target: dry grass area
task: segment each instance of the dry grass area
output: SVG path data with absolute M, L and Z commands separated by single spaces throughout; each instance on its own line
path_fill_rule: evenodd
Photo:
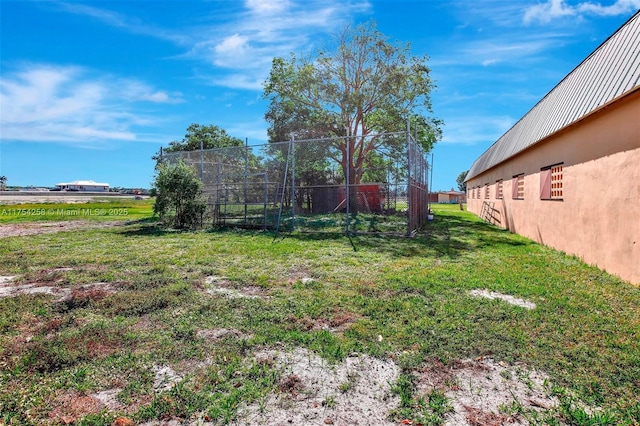
M 0 238 L 20 236 L 38 235 L 68 231 L 98 229 L 108 228 L 123 225 L 123 221 L 98 222 L 82 220 L 75 220 L 73 221 L 35 222 L 25 223 L 16 223 L 0 224 Z

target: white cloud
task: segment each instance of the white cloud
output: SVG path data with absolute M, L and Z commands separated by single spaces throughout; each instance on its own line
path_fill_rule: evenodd
M 298 54 L 310 52 L 317 40 L 322 40 L 350 20 L 354 14 L 368 11 L 371 5 L 365 0 L 343 3 L 337 0 L 327 0 L 320 2 L 253 0 L 246 0 L 245 11 L 236 15 L 225 24 L 212 26 L 203 32 L 207 36 L 194 43 L 188 55 L 207 61 L 215 66 L 233 70 L 232 74 L 224 78 L 207 79 L 213 84 L 224 87 L 260 90 L 268 74 L 272 60 L 275 56 L 287 56 L 292 52 Z
M 232 34 L 234 35 L 224 38 L 220 43 L 215 46 L 216 53 L 221 54 L 227 54 L 236 52 L 239 50 L 243 50 L 247 47 L 248 38 L 237 34 Z
M 225 87 L 258 90 L 262 90 L 262 83 L 267 77 L 273 56 L 286 56 L 290 53 L 309 53 L 317 40 L 322 40 L 346 23 L 352 21 L 355 14 L 368 12 L 372 9 L 369 0 L 353 0 L 346 2 L 339 0 L 245 0 L 238 13 L 236 2 L 230 2 L 228 8 L 234 11 L 227 14 L 221 11 L 222 6 L 218 5 L 211 17 L 203 17 L 192 27 L 171 30 L 154 26 L 138 19 L 97 7 L 74 3 L 59 3 L 59 7 L 66 12 L 87 16 L 109 25 L 132 33 L 146 35 L 170 41 L 187 50 L 183 56 L 203 61 L 214 66 L 232 70 L 234 75 L 227 78 L 215 79 L 214 84 Z
M 250 75 L 238 73 L 235 73 L 224 76 L 208 77 L 203 77 L 206 82 L 211 85 L 225 87 L 232 89 L 255 90 L 262 90 L 264 79 L 260 78 L 255 78 Z
M 14 73 L 6 72 L 0 82 L 0 108 L 3 112 L 0 121 L 2 128 L 2 139 L 9 141 L 65 142 L 87 146 L 93 143 L 102 143 L 106 141 L 131 141 L 137 138 L 131 127 L 150 124 L 151 120 L 143 115 L 135 113 L 134 104 L 138 102 L 174 102 L 182 100 L 137 81 L 113 78 L 108 76 L 96 77 L 88 70 L 78 67 L 67 67 L 38 64 L 31 64 Z
M 582 12 L 605 16 L 614 16 L 623 14 L 632 13 L 640 8 L 640 0 L 617 0 L 614 4 L 607 6 L 603 6 L 599 3 L 592 3 L 588 2 L 580 4 L 577 8 Z
M 134 102 L 139 101 L 174 104 L 184 102 L 181 92 L 174 92 L 171 95 L 165 91 L 158 91 L 146 84 L 138 81 L 126 79 L 120 79 L 113 85 L 117 92 L 118 97 Z
M 454 120 L 448 120 L 444 116 L 445 124 L 443 128 L 443 134 L 442 143 L 447 144 L 453 144 L 470 145 L 492 143 L 508 130 L 515 122 L 513 118 L 505 116 L 479 116 L 468 116 L 463 119 L 458 117 Z
M 440 65 L 471 65 L 478 64 L 485 67 L 499 63 L 513 63 L 516 61 L 526 60 L 530 61 L 547 51 L 548 47 L 557 46 L 563 35 L 559 33 L 545 33 L 541 34 L 528 34 L 524 35 L 516 34 L 511 34 L 505 36 L 476 40 L 460 47 L 459 52 L 452 55 L 448 55 L 446 60 L 433 61 L 431 66 Z
M 111 26 L 124 29 L 133 33 L 145 35 L 152 37 L 171 41 L 177 43 L 185 43 L 187 39 L 184 34 L 149 25 L 139 20 L 130 18 L 118 13 L 88 5 L 77 3 L 60 2 L 56 4 L 63 10 L 70 13 L 91 17 Z
M 247 0 L 245 3 L 246 7 L 256 13 L 261 14 L 274 14 L 282 12 L 286 10 L 289 6 L 289 2 L 286 0 Z
M 524 15 L 523 19 L 525 23 L 530 23 L 536 21 L 543 23 L 548 23 L 554 19 L 569 16 L 575 16 L 580 17 L 585 14 L 590 14 L 602 16 L 613 16 L 622 14 L 633 13 L 640 7 L 640 0 L 617 0 L 612 4 L 604 6 L 600 3 L 584 2 L 573 5 L 567 4 L 565 0 L 548 0 L 547 2 L 534 5 L 526 9 Z

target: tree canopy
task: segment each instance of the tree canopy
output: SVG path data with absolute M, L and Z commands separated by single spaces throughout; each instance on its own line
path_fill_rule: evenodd
M 183 140 L 170 142 L 167 147 L 163 147 L 163 151 L 167 153 L 181 151 L 191 151 L 200 150 L 202 144 L 202 149 L 224 148 L 244 145 L 244 140 L 230 136 L 225 130 L 215 125 L 204 125 L 193 123 L 188 128 Z M 160 157 L 159 152 L 152 157 L 156 162 Z
M 466 184 L 465 180 L 468 173 L 468 169 L 467 171 L 462 171 L 458 176 L 456 179 L 457 184 L 460 191 L 466 192 Z
M 165 150 L 166 152 L 187 151 L 200 150 L 202 141 L 203 149 L 222 148 L 244 145 L 244 140 L 231 136 L 223 129 L 214 125 L 202 125 L 194 123 L 187 128 L 187 132 L 182 141 L 172 141 Z
M 274 58 L 270 75 L 264 85 L 264 97 L 270 101 L 265 117 L 269 124 L 269 137 L 272 142 L 288 140 L 292 134 L 297 138 L 336 137 L 352 136 L 335 146 L 334 159 L 340 161 L 345 171 L 349 168 L 354 183 L 358 183 L 371 152 L 380 147 L 383 139 L 374 136 L 381 133 L 405 130 L 407 119 L 418 132 L 418 141 L 427 152 L 441 136 L 440 121 L 428 115 L 431 111 L 430 94 L 434 86 L 431 79 L 426 56 L 417 57 L 411 55 L 409 44 L 392 43 L 377 28 L 374 20 L 354 27 L 347 27 L 337 34 L 334 48 L 317 51 L 316 57 L 310 58 L 297 57 L 292 53 L 289 59 Z

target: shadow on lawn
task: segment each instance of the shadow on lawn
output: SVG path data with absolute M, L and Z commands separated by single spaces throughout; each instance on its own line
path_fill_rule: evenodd
M 142 236 L 160 236 L 185 232 L 180 230 L 165 228 L 160 225 L 157 218 L 152 217 L 128 222 L 125 225 L 132 225 L 126 227 L 126 228 L 118 231 L 119 234 L 127 237 Z
M 355 251 L 362 249 L 388 253 L 397 257 L 424 256 L 444 256 L 455 258 L 466 252 L 483 249 L 490 246 L 494 247 L 502 245 L 513 246 L 523 246 L 535 243 L 516 236 L 507 231 L 477 220 L 473 220 L 457 214 L 443 212 L 436 215 L 433 221 L 428 222 L 412 239 L 399 234 L 391 235 L 372 233 L 360 233 L 348 236 L 341 232 L 327 233 L 305 233 L 301 232 L 283 233 L 273 238 L 295 238 L 303 241 L 340 240 L 348 238 Z
M 287 231 L 276 233 L 272 230 L 266 232 L 259 230 L 227 227 L 211 228 L 203 231 L 208 234 L 260 234 L 273 236 L 273 243 L 290 238 L 302 241 L 344 241 L 349 243 L 355 251 L 364 250 L 382 252 L 398 257 L 429 256 L 443 256 L 455 258 L 466 252 L 503 245 L 512 246 L 523 246 L 535 243 L 517 236 L 487 223 L 459 214 L 447 212 L 440 212 L 411 239 L 398 233 L 392 235 L 380 233 L 360 233 L 348 236 L 341 232 L 291 232 Z M 186 233 L 190 231 L 162 228 L 156 220 L 143 219 L 129 223 L 139 226 L 131 227 L 118 232 L 125 236 L 163 236 L 169 234 Z

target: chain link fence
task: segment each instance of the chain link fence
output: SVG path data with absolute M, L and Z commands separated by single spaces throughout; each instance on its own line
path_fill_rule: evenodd
M 161 153 L 161 161 L 171 163 L 181 160 L 195 168 L 202 182 L 209 207 L 207 219 L 212 226 L 231 226 L 303 232 L 389 233 L 406 235 L 414 233 L 428 217 L 428 165 L 425 153 L 408 131 L 377 135 L 289 141 L 260 145 L 165 153 Z

